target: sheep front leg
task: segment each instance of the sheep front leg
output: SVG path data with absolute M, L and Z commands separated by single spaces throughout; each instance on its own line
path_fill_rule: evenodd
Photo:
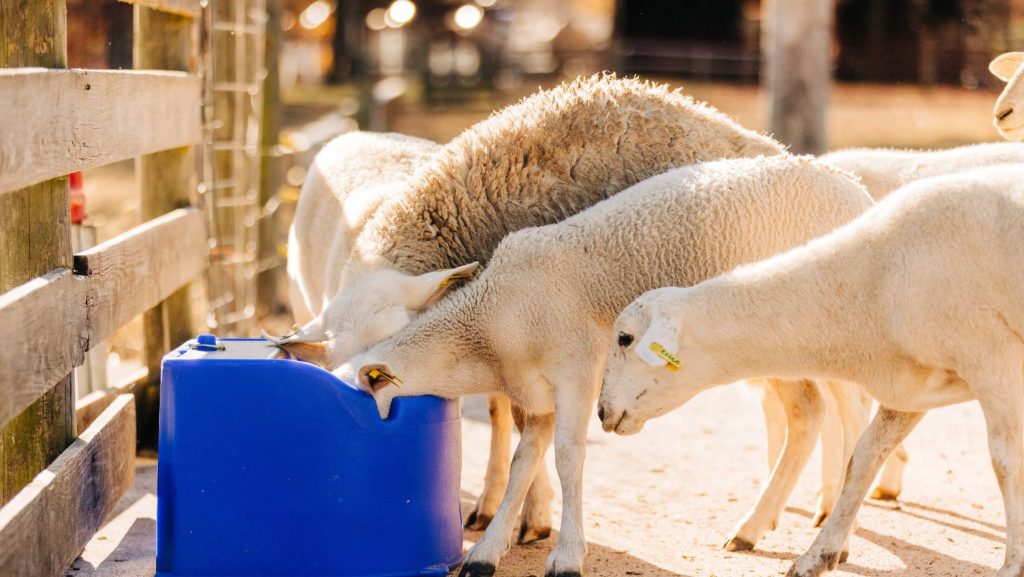
M 491 436 L 490 449 L 484 481 L 484 487 L 476 506 L 466 519 L 464 526 L 472 531 L 484 530 L 489 525 L 499 506 L 509 480 L 511 430 L 513 421 L 511 402 L 506 396 L 496 394 L 488 396 L 488 407 L 491 425 Z
M 824 407 L 817 385 L 811 381 L 782 381 L 775 379 L 767 379 L 768 384 L 774 392 L 786 414 L 786 437 L 781 453 L 754 506 L 737 525 L 724 547 L 727 551 L 751 550 L 766 532 L 775 528 L 782 510 L 813 450 L 818 438 Z
M 587 548 L 583 526 L 582 489 L 583 485 L 583 470 L 585 458 L 587 425 L 591 414 L 593 394 L 581 394 L 577 396 L 563 395 L 556 403 L 555 434 L 555 450 L 556 466 L 562 490 L 563 500 L 562 518 L 558 542 L 548 559 L 545 577 L 582 577 L 583 563 Z
M 497 511 L 483 537 L 470 549 L 459 573 L 459 577 L 487 577 L 493 575 L 501 557 L 509 548 L 517 514 L 522 505 L 529 487 L 543 461 L 543 456 L 551 443 L 554 427 L 554 415 L 527 416 L 522 436 L 513 456 L 509 481 L 505 494 Z
M 794 562 L 788 573 L 787 577 L 815 577 L 845 561 L 848 551 L 846 545 L 858 511 L 872 481 L 886 458 L 905 438 L 921 419 L 925 413 L 902 412 L 881 407 L 857 444 L 850 462 L 844 484 L 835 508 L 809 550 Z
M 527 493 L 522 513 L 518 543 L 525 544 L 549 538 L 551 530 L 551 503 L 553 496 L 553 491 L 547 471 L 546 463 L 542 463 Z M 520 407 L 513 405 L 512 412 L 517 428 L 521 431 L 525 425 L 526 413 Z

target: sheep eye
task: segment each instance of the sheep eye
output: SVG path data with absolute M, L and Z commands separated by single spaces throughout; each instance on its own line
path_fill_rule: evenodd
M 634 336 L 629 334 L 620 332 L 618 335 L 618 345 L 623 348 L 629 347 L 634 341 Z

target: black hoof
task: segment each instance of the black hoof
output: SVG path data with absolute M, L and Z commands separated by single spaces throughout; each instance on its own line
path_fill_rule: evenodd
M 523 545 L 546 539 L 551 535 L 551 528 L 549 527 L 536 528 L 528 527 L 526 523 L 521 523 L 519 535 L 516 544 Z
M 459 573 L 459 577 L 490 577 L 494 575 L 496 568 L 494 564 L 486 562 L 471 562 L 462 565 Z
M 546 572 L 544 577 L 582 577 L 581 572 L 577 571 L 563 571 L 559 572 Z
M 481 531 L 486 529 L 489 525 L 493 517 L 489 515 L 479 514 L 474 510 L 469 516 L 464 524 L 464 528 L 475 531 Z
M 750 551 L 754 549 L 754 544 L 747 540 L 739 537 L 734 537 L 724 544 L 724 549 L 731 552 L 740 551 Z

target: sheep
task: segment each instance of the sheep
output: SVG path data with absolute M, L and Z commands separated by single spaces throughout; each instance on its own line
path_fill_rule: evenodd
M 914 180 L 992 165 L 1024 162 L 1024 145 L 1013 143 L 982 143 L 948 149 L 927 151 L 874 148 L 844 149 L 819 156 L 821 161 L 858 175 L 870 194 L 877 202 L 896 189 Z
M 854 218 L 873 204 L 866 191 L 847 174 L 806 157 L 777 156 L 715 161 L 675 169 L 646 180 L 562 222 L 512 233 L 499 245 L 489 266 L 477 279 L 413 321 L 405 329 L 343 365 L 334 374 L 373 394 L 384 418 L 394 397 L 429 394 L 450 398 L 477 393 L 502 393 L 528 413 L 503 502 L 482 539 L 469 552 L 460 575 L 491 575 L 509 541 L 517 509 L 548 445 L 554 436 L 557 468 L 563 491 L 562 533 L 546 567 L 548 577 L 580 575 L 585 548 L 582 524 L 581 488 L 585 438 L 612 322 L 623 306 L 650 287 L 692 283 L 804 242 Z M 786 396 L 795 433 L 782 451 L 782 458 L 757 507 L 738 529 L 732 540 L 755 540 L 772 525 L 814 445 L 821 413 L 815 385 L 802 382 L 776 388 Z M 819 417 L 801 422 L 804 414 Z
M 333 368 L 397 331 L 437 302 L 456 281 L 468 278 L 480 263 L 486 263 L 502 237 L 518 229 L 557 222 L 637 182 L 671 168 L 703 160 L 785 154 L 784 147 L 770 138 L 742 127 L 713 108 L 661 85 L 597 74 L 532 95 L 466 130 L 421 168 L 404 193 L 381 204 L 354 238 L 353 248 L 339 278 L 339 291 L 322 313 L 292 335 L 272 339 L 289 350 Z M 507 402 L 494 397 L 490 401 L 494 434 L 483 494 L 467 521 L 469 528 L 484 528 L 497 509 L 508 474 L 508 451 L 511 418 Z M 542 474 L 526 506 L 521 542 L 545 537 L 550 523 L 550 488 L 545 489 L 546 475 Z
M 1024 140 L 1024 114 L 1019 110 L 1021 97 L 1024 87 L 1021 81 L 1021 70 L 1024 63 L 1024 52 L 1010 52 L 999 55 L 989 63 L 989 71 L 1008 84 L 997 99 L 993 111 L 993 124 L 999 133 L 1005 140 L 1018 141 Z
M 985 415 L 993 464 L 1006 503 L 1007 547 L 999 577 L 1020 576 L 1024 570 L 1024 448 L 1022 412 L 1024 398 L 1024 166 L 1003 165 L 922 180 L 907 185 L 851 223 L 800 248 L 687 288 L 665 288 L 648 292 L 624 309 L 614 326 L 619 341 L 611 344 L 600 400 L 604 428 L 624 435 L 639 432 L 645 421 L 670 411 L 706 388 L 755 375 L 820 378 L 861 384 L 881 405 L 877 414 L 856 447 L 837 506 L 810 549 L 792 565 L 790 576 L 816 576 L 846 560 L 848 535 L 857 511 L 879 466 L 929 409 L 977 398 Z
M 290 284 L 289 295 L 296 322 L 304 325 L 321 313 L 325 305 L 337 291 L 341 267 L 349 255 L 353 242 L 365 221 L 382 202 L 403 191 L 416 168 L 430 161 L 441 146 L 431 141 L 394 133 L 351 132 L 339 136 L 327 143 L 316 156 L 305 179 L 289 235 L 287 266 Z
M 829 153 L 818 157 L 820 161 L 857 174 L 873 200 L 881 200 L 897 189 L 914 180 L 986 166 L 1024 162 L 1024 146 L 1016 142 L 985 142 L 952 149 L 929 151 L 878 149 L 848 149 Z M 826 458 L 843 453 L 829 448 L 840 436 L 864 429 L 870 407 L 870 400 L 855 391 L 826 384 L 825 397 L 841 395 L 838 401 L 830 402 L 845 415 L 848 426 L 835 430 L 833 425 L 842 419 L 825 418 L 821 436 L 834 440 L 823 439 L 822 444 Z M 878 483 L 869 491 L 872 499 L 896 499 L 901 491 L 904 466 L 907 460 L 906 451 L 901 445 L 886 462 Z M 773 420 L 769 415 L 778 414 L 779 409 L 770 407 L 772 397 L 769 392 L 765 397 L 765 414 L 768 419 L 769 438 L 776 441 L 769 444 L 769 463 L 773 461 L 785 432 L 777 417 Z M 834 496 L 839 491 L 835 476 L 825 476 L 822 481 L 821 502 L 813 524 L 818 525 L 827 512 L 827 504 L 835 502 Z

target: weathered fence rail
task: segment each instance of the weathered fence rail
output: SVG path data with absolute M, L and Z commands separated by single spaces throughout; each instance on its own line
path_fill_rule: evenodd
M 69 375 L 93 346 L 136 317 L 154 309 L 173 296 L 188 299 L 183 289 L 205 271 L 208 258 L 207 232 L 202 211 L 188 207 L 198 178 L 193 148 L 203 142 L 203 79 L 197 74 L 201 8 L 198 0 L 137 0 L 135 8 L 136 67 L 135 71 L 64 70 L 66 48 L 64 0 L 5 0 L 0 8 L 0 66 L 13 67 L 0 70 L 0 245 L 0 309 L 0 336 L 8 345 L 0 349 L 0 539 L 0 575 L 61 576 L 132 483 L 137 430 L 135 396 L 111 393 L 88 406 L 84 432 L 76 437 Z M 115 238 L 72 256 L 70 249 L 66 173 L 138 157 L 139 192 L 147 222 Z M 148 344 L 153 351 L 166 351 L 169 335 L 191 332 L 186 304 L 158 313 L 159 338 Z M 60 442 L 43 460 L 24 454 Z

